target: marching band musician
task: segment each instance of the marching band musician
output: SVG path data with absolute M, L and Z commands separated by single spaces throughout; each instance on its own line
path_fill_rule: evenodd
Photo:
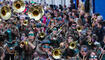
M 103 60 L 105 59 L 104 56 L 105 58 L 105 34 L 104 37 L 103 42 L 101 42 L 102 49 L 101 53 L 100 58 Z
M 38 44 L 36 49 L 33 54 L 33 56 L 34 60 L 45 60 L 52 59 L 52 57 L 50 57 L 52 53 L 51 52 L 52 47 L 48 44 L 50 44 L 50 41 L 48 40 L 44 40 L 39 44 Z M 33 46 L 30 42 L 29 44 L 30 46 L 34 48 L 34 44 Z
M 15 48 L 16 44 L 17 46 L 16 40 L 16 36 L 18 36 L 14 33 L 18 31 L 13 31 L 15 30 L 11 27 L 13 27 L 11 23 L 9 21 L 7 25 L 9 26 L 7 26 L 7 30 L 5 32 L 5 37 L 7 38 L 5 38 L 7 42 L 5 47 L 6 49 L 6 54 L 5 59 L 7 60 L 12 59 L 10 60 L 14 60 Z
M 0 53 L 0 60 L 105 60 L 105 46 L 104 48 L 105 42 L 105 34 L 104 27 L 102 24 L 102 20 L 103 20 L 102 16 L 95 13 L 91 17 L 90 13 L 86 13 L 86 12 L 90 12 L 87 10 L 85 13 L 84 8 L 84 4 L 83 3 L 79 3 L 83 6 L 79 6 L 79 9 L 75 9 L 75 7 L 73 1 L 74 0 L 71 0 L 71 6 L 69 7 L 64 6 L 64 8 L 60 9 L 57 7 L 54 9 L 50 7 L 46 7 L 45 11 L 44 12 L 42 10 L 40 13 L 40 9 L 34 9 L 34 6 L 32 11 L 29 11 L 30 7 L 38 4 L 34 3 L 26 3 L 26 7 L 23 3 L 24 6 L 23 7 L 27 8 L 20 13 L 15 13 L 11 6 L 10 5 L 11 9 L 12 17 L 7 20 L 1 18 L 4 16 L 1 16 L 6 13 L 10 13 L 5 10 L 3 12 L 1 12 L 0 13 Z M 38 19 L 38 22 L 36 18 L 31 18 L 32 16 L 35 17 L 39 18 L 40 17 L 36 15 L 41 15 L 40 18 L 41 19 Z M 6 3 L 2 3 L 2 5 L 4 4 L 8 5 L 9 4 L 8 1 Z M 20 2 L 20 5 L 17 7 L 21 6 L 21 4 Z M 33 15 L 29 17 L 28 15 Z M 40 4 L 41 5 L 40 3 L 38 6 L 38 8 Z M 41 9 L 43 9 L 42 6 Z M 22 0 L 18 0 L 20 1 Z M 86 0 L 88 1 L 90 0 Z M 54 7 L 55 5 L 52 7 Z M 86 9 L 88 9 L 87 7 Z M 44 13 L 45 12 L 45 15 Z M 0 10 L 1 11 L 1 9 Z
M 74 60 L 78 60 L 79 59 L 78 55 L 79 51 L 78 48 L 77 43 L 75 43 L 72 37 L 72 36 L 69 35 L 67 38 L 67 42 L 66 40 L 67 44 L 65 43 L 64 47 L 65 45 L 65 49 L 63 53 L 63 58 L 65 59 Z M 69 52 L 69 53 L 68 54 L 68 52 Z
M 90 51 L 89 54 L 88 60 L 99 60 L 97 53 L 94 51 Z
M 88 56 L 87 57 L 89 50 L 88 52 L 88 47 L 86 45 L 82 45 L 80 49 L 79 55 L 79 59 L 82 60 L 87 60 Z
M 59 38 L 58 32 L 56 26 L 54 29 L 53 27 L 53 31 L 49 37 L 51 43 L 49 44 L 55 48 L 58 48 L 59 47 L 58 43 L 59 45 L 61 41 L 62 42 L 63 39 L 61 38 Z
M 3 47 L 0 47 L 0 60 L 4 60 L 5 54 Z
M 32 58 L 33 48 L 31 47 L 30 46 L 28 43 L 29 42 L 35 46 L 34 49 L 36 48 L 37 44 L 37 42 L 35 40 L 35 36 L 33 31 L 29 31 L 29 33 L 27 39 L 23 42 L 25 43 L 24 48 L 24 50 L 22 50 L 26 53 L 24 53 L 25 55 L 24 59 L 27 60 L 32 60 Z

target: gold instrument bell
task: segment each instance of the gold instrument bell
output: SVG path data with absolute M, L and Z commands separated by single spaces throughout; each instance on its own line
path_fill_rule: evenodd
M 34 24 L 33 27 L 34 30 L 36 28 L 36 24 Z
M 11 17 L 11 10 L 9 6 L 6 5 L 4 6 L 0 9 L 0 15 L 2 19 L 7 20 Z
M 40 32 L 42 33 L 39 33 L 39 36 L 42 40 L 45 36 L 45 33 L 44 32 Z
M 28 25 L 28 20 L 24 20 L 23 25 L 26 26 Z
M 32 18 L 36 20 L 37 21 L 41 19 L 41 18 L 44 14 L 44 10 L 41 6 L 37 5 L 35 6 L 31 6 L 28 12 L 28 16 L 32 19 Z
M 14 10 L 14 12 L 20 13 L 21 12 L 25 10 L 25 5 L 24 1 L 20 0 L 16 0 L 15 2 L 14 0 L 13 6 L 12 6 Z
M 77 31 L 80 32 L 81 32 L 83 28 L 81 27 L 83 26 L 79 26 L 78 28 L 77 26 Z
M 75 49 L 77 44 L 77 42 L 75 41 L 71 42 L 70 43 L 69 49 L 70 48 L 71 49 Z
M 55 34 L 53 34 L 52 38 L 53 40 L 57 40 L 58 36 Z
M 61 52 L 62 54 L 61 49 L 54 49 L 52 52 L 53 55 L 52 55 L 54 59 L 60 59 L 61 57 Z
M 92 45 L 93 42 L 92 41 L 88 41 L 88 45 Z

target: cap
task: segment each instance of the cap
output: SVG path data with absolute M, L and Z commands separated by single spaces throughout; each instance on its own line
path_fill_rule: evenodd
M 58 17 L 58 21 L 61 21 L 63 19 L 60 17 Z
M 57 28 L 53 28 L 53 31 L 57 31 Z

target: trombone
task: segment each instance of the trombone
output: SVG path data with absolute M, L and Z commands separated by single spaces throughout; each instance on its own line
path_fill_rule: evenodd
M 13 6 L 12 6 L 14 10 L 14 12 L 20 13 L 25 10 L 25 6 L 24 1 L 20 0 L 16 0 L 15 2 L 14 0 Z
M 37 21 L 41 19 L 41 18 L 44 14 L 44 9 L 39 5 L 35 5 L 37 6 L 31 6 L 28 12 L 28 16 L 32 19 L 32 18 L 36 20 Z
M 11 17 L 11 10 L 9 6 L 6 5 L 4 6 L 0 9 L 0 15 L 2 19 L 7 20 Z

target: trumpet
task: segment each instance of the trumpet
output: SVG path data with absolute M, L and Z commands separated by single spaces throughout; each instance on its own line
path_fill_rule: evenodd
M 40 19 L 44 14 L 44 10 L 41 6 L 37 5 L 35 6 L 31 6 L 28 12 L 28 16 L 31 18 L 35 19 L 36 21 L 40 20 Z
M 39 33 L 38 39 L 41 40 L 43 40 L 45 38 L 45 34 L 46 33 L 43 32 Z
M 28 20 L 24 20 L 23 25 L 26 26 L 28 25 Z
M 61 49 L 55 49 L 52 51 L 52 55 L 54 59 L 60 59 L 62 54 Z
M 32 28 L 35 29 L 36 28 L 36 24 L 34 24 Z
M 92 41 L 88 41 L 88 45 L 92 45 Z
M 11 10 L 9 6 L 6 5 L 4 6 L 0 9 L 0 15 L 2 19 L 7 20 L 11 17 Z
M 83 26 L 79 26 L 78 28 L 77 26 L 77 31 L 80 32 L 81 32 L 83 28 L 81 27 Z
M 24 46 L 28 44 L 28 41 L 21 41 L 20 44 L 20 46 Z
M 55 33 L 52 37 L 53 40 L 57 40 L 57 36 L 58 37 Z
M 24 1 L 20 0 L 16 0 L 15 2 L 14 0 L 13 6 L 12 6 L 14 10 L 14 12 L 20 13 L 21 12 L 25 10 L 25 6 Z
M 76 43 L 78 42 L 74 41 L 72 42 L 70 42 L 70 44 L 69 48 L 71 49 L 75 49 L 77 44 Z

